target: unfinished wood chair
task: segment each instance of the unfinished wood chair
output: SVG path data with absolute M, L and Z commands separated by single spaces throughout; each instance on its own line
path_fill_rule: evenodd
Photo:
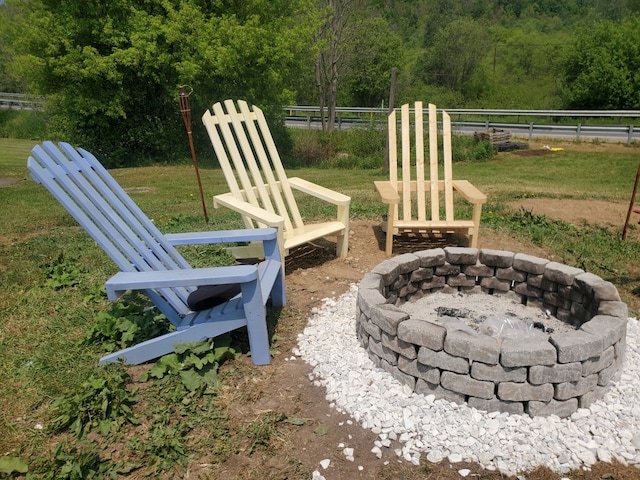
M 373 183 L 383 203 L 389 205 L 386 223 L 386 254 L 391 256 L 394 235 L 408 232 L 441 235 L 451 233 L 462 233 L 468 235 L 471 247 L 477 247 L 478 235 L 482 206 L 486 201 L 486 196 L 467 180 L 454 180 L 452 172 L 451 127 L 450 117 L 446 112 L 442 112 L 443 160 L 443 175 L 439 174 L 440 164 L 438 157 L 438 130 L 436 105 L 429 104 L 428 126 L 429 140 L 429 167 L 425 170 L 425 154 L 423 124 L 423 110 L 422 102 L 415 102 L 413 120 L 408 103 L 401 107 L 400 136 L 400 143 L 398 143 L 398 125 L 396 111 L 391 112 L 388 118 L 389 152 L 389 163 L 390 177 L 389 181 L 377 181 Z M 454 193 L 458 194 L 473 205 L 472 219 L 456 218 L 454 212 Z M 398 168 L 402 177 L 398 180 Z M 412 136 L 416 142 L 412 145 Z
M 223 206 L 240 213 L 246 228 L 252 228 L 268 226 L 278 228 L 279 244 L 284 258 L 292 248 L 323 237 L 333 235 L 337 237 L 336 248 L 338 257 L 346 257 L 348 249 L 348 237 L 350 197 L 296 177 L 288 177 L 283 166 L 263 113 L 257 106 L 249 107 L 246 101 L 239 100 L 236 107 L 232 100 L 224 100 L 224 106 L 219 102 L 214 104 L 211 110 L 207 110 L 202 117 L 229 188 L 231 192 L 214 196 L 214 207 Z M 303 221 L 294 196 L 294 190 L 316 197 L 337 206 L 336 220 L 310 224 Z M 250 247 L 243 252 L 235 249 L 236 256 L 255 256 Z

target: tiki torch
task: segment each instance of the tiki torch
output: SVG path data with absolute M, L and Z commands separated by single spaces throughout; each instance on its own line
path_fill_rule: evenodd
M 204 197 L 202 187 L 194 146 L 191 127 L 191 113 L 188 96 L 193 92 L 186 93 L 185 86 L 179 86 L 179 101 L 180 109 L 187 133 L 189 141 L 192 159 L 196 174 L 199 190 L 202 206 L 204 214 L 205 222 L 208 223 L 208 216 Z

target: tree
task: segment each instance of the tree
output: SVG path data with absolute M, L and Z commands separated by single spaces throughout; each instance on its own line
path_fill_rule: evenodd
M 317 91 L 323 130 L 332 131 L 335 123 L 338 85 L 342 71 L 344 57 L 343 53 L 344 45 L 342 40 L 344 32 L 360 4 L 360 0 L 319 0 L 320 8 L 326 12 L 326 17 L 318 29 L 314 38 L 317 50 L 315 66 Z M 326 120 L 323 112 L 327 107 L 328 113 Z
M 311 35 L 309 24 L 303 18 L 310 9 L 308 0 L 246 0 L 242 1 L 168 0 L 32 0 L 23 26 L 28 47 L 24 52 L 36 74 L 31 77 L 34 87 L 46 97 L 56 135 L 92 150 L 112 166 L 131 164 L 142 160 L 167 161 L 188 156 L 177 100 L 178 86 L 188 84 L 193 90 L 191 101 L 196 125 L 202 111 L 216 101 L 228 98 L 241 98 L 274 110 L 294 99 L 290 85 Z
M 453 21 L 436 32 L 433 45 L 424 56 L 417 69 L 419 74 L 426 83 L 444 87 L 457 91 L 463 92 L 483 58 L 487 56 L 491 45 L 491 38 L 485 26 L 478 22 L 469 18 L 462 18 Z
M 640 103 L 640 26 L 640 16 L 633 14 L 620 22 L 603 21 L 582 27 L 576 34 L 574 44 L 563 62 L 564 108 L 577 109 L 640 109 Z

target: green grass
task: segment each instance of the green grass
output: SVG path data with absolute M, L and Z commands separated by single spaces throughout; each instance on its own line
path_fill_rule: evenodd
M 118 375 L 97 365 L 96 359 L 102 352 L 99 344 L 87 343 L 99 315 L 105 312 L 116 315 L 117 306 L 107 301 L 102 290 L 103 282 L 118 269 L 42 186 L 28 179 L 26 161 L 34 141 L 0 139 L 0 177 L 27 179 L 0 189 L 0 309 L 4 314 L 0 327 L 0 368 L 3 373 L 0 394 L 0 450 L 27 463 L 36 478 L 65 478 L 62 472 L 71 467 L 99 475 L 118 474 L 139 470 L 151 476 L 170 470 L 172 466 L 207 447 L 211 462 L 222 461 L 237 448 L 224 415 L 220 415 L 215 395 L 198 396 L 186 390 L 178 378 L 168 376 L 157 379 L 138 393 L 135 384 L 128 386 L 136 397 L 134 416 L 149 427 L 144 436 L 135 440 L 127 439 L 120 430 L 133 427 L 123 423 L 77 442 L 72 432 L 55 432 L 33 428 L 38 424 L 50 422 L 55 411 L 70 412 L 69 406 L 82 405 L 71 410 L 93 411 L 98 405 L 79 402 L 105 394 L 105 381 Z M 614 282 L 632 309 L 638 307 L 640 243 L 634 241 L 620 242 L 620 231 L 570 225 L 525 212 L 511 212 L 503 206 L 509 201 L 525 197 L 595 199 L 628 203 L 638 163 L 638 148 L 615 145 L 565 144 L 565 150 L 548 156 L 522 157 L 509 152 L 487 161 L 455 163 L 455 177 L 469 179 L 490 197 L 483 216 L 483 228 L 494 229 L 545 246 L 566 263 L 583 267 Z M 233 212 L 212 209 L 212 196 L 227 190 L 221 171 L 213 168 L 200 170 L 210 223 L 206 226 L 193 167 L 188 164 L 112 170 L 113 175 L 163 232 L 240 228 L 241 222 Z M 352 196 L 351 218 L 379 219 L 386 211 L 374 192 L 373 181 L 388 178 L 382 170 L 340 170 L 325 168 L 299 168 L 290 173 Z M 258 419 L 242 433 L 250 438 L 250 448 L 258 450 L 268 444 L 280 422 L 279 417 Z M 301 213 L 304 218 L 330 218 L 335 208 L 300 196 Z M 184 250 L 194 264 L 201 265 L 217 252 Z M 105 395 L 106 401 L 119 405 L 121 400 Z

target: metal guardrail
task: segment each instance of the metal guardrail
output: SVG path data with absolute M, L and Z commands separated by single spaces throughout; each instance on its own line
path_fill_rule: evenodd
M 509 130 L 516 136 L 527 137 L 530 142 L 533 137 L 572 138 L 576 140 L 596 138 L 615 141 L 624 141 L 628 144 L 640 140 L 640 125 L 629 124 L 625 125 L 585 125 L 581 123 L 571 124 L 520 122 L 521 117 L 548 117 L 551 121 L 564 118 L 581 118 L 585 119 L 614 118 L 634 120 L 640 122 L 640 110 L 514 110 L 496 109 L 492 110 L 478 109 L 446 109 L 452 118 L 452 128 L 463 134 L 471 134 L 476 130 L 496 128 Z M 339 107 L 335 109 L 337 114 L 336 129 L 347 129 L 357 125 L 374 124 L 385 125 L 389 109 L 383 108 Z M 320 108 L 315 106 L 288 106 L 283 109 L 287 114 L 286 121 L 288 126 L 303 128 L 321 128 Z M 483 121 L 472 121 L 468 118 L 476 116 L 483 117 Z M 514 118 L 516 122 L 504 122 L 505 118 Z
M 550 119 L 573 118 L 606 118 L 633 119 L 640 123 L 640 110 L 523 110 L 501 109 L 446 109 L 452 118 L 452 125 L 459 133 L 470 134 L 475 130 L 497 128 L 510 130 L 515 136 L 525 136 L 530 140 L 534 137 L 545 137 L 572 138 L 579 140 L 586 138 L 597 138 L 624 141 L 628 144 L 640 140 L 640 125 L 598 125 L 570 124 L 519 122 L 522 117 L 546 117 Z M 376 107 L 336 107 L 337 129 L 349 128 L 353 126 L 374 123 L 385 125 L 388 108 Z M 289 126 L 301 128 L 321 128 L 320 110 L 319 106 L 287 106 L 282 109 L 287 112 L 286 121 Z M 45 98 L 40 96 L 30 96 L 25 94 L 0 92 L 0 109 L 34 110 L 43 108 Z M 500 118 L 515 118 L 516 122 L 496 121 Z M 483 117 L 483 121 L 470 121 L 474 117 Z
M 44 97 L 38 96 L 30 96 L 25 94 L 15 93 L 0 92 L 0 109 L 37 110 L 42 108 L 44 104 Z

